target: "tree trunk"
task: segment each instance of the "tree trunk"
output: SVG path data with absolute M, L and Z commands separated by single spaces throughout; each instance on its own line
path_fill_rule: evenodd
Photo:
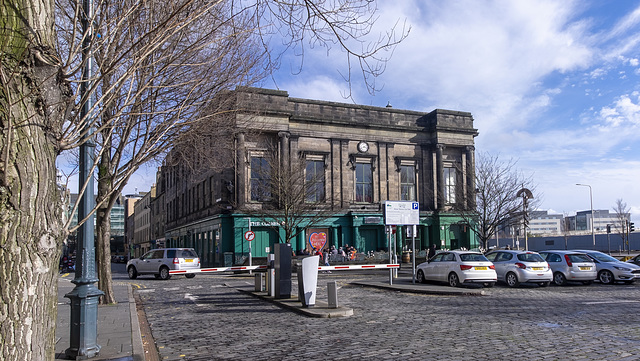
M 57 282 L 58 264 L 61 242 L 67 234 L 64 224 L 64 202 L 61 190 L 56 183 L 57 140 L 69 101 L 67 85 L 58 77 L 59 65 L 54 48 L 53 1 L 33 0 L 5 0 L 0 5 L 0 128 L 0 360 L 53 360 L 57 304 Z
M 110 238 L 110 229 L 111 225 L 110 216 L 110 209 L 102 205 L 96 212 L 97 235 L 96 236 L 96 258 L 98 282 L 98 288 L 105 294 L 100 297 L 99 304 L 115 304 L 116 302 L 113 289 L 111 267 Z

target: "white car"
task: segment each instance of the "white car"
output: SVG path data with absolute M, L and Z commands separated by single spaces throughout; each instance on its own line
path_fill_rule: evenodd
M 517 250 L 500 250 L 488 253 L 486 256 L 488 260 L 494 263 L 496 271 L 499 280 L 504 282 L 510 287 L 516 287 L 523 283 L 535 283 L 542 287 L 548 286 L 553 279 L 553 274 L 549 265 L 538 253 L 529 251 Z
M 469 251 L 447 251 L 439 253 L 426 262 L 422 263 L 417 266 L 417 281 L 420 282 L 432 281 L 447 282 L 450 286 L 455 287 L 465 284 L 472 283 L 479 283 L 486 287 L 493 287 L 498 278 L 493 263 L 488 260 L 482 253 Z
M 171 277 L 170 270 L 188 270 L 201 269 L 200 260 L 194 249 L 190 248 L 169 248 L 165 249 L 157 249 L 149 251 L 139 258 L 131 259 L 127 264 L 127 271 L 130 279 L 136 279 L 139 275 L 152 274 L 158 279 L 167 280 Z M 190 278 L 194 277 L 196 273 L 186 273 L 185 277 Z

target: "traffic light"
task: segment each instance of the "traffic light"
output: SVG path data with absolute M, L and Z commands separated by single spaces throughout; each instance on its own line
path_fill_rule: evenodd
M 630 222 L 629 225 L 629 230 L 630 232 L 634 232 L 635 230 L 634 226 L 634 222 Z
M 611 225 L 609 224 L 606 225 L 607 233 L 611 233 Z

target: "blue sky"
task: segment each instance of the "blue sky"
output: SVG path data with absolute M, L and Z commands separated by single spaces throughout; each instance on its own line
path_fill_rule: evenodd
M 426 111 L 440 108 L 472 112 L 479 135 L 476 139 L 476 150 L 499 154 L 502 159 L 517 158 L 519 168 L 534 177 L 542 201 L 541 208 L 556 213 L 569 213 L 590 208 L 588 188 L 574 185 L 580 183 L 592 185 L 594 209 L 611 209 L 620 197 L 630 207 L 635 219 L 640 215 L 640 153 L 638 128 L 640 121 L 640 1 L 475 1 L 446 1 L 405 0 L 401 1 L 380 1 L 380 29 L 391 27 L 397 19 L 406 20 L 411 27 L 409 37 L 397 47 L 383 74 L 376 83 L 384 88 L 372 97 L 360 82 L 352 87 L 354 102 L 383 107 L 389 102 L 396 108 Z M 285 63 L 276 78 L 278 87 L 289 92 L 290 96 L 347 102 L 342 96 L 348 89 L 338 71 L 345 71 L 344 58 L 332 49 L 328 58 L 325 51 L 307 51 L 302 73 L 293 76 Z
M 352 84 L 353 101 L 341 96 L 349 89 L 339 73 L 347 71 L 345 59 L 338 49 L 306 49 L 302 72 L 295 71 L 300 60 L 292 57 L 285 59 L 274 81 L 267 81 L 261 86 L 289 91 L 289 96 L 381 106 L 391 103 L 394 108 L 429 112 L 438 108 L 472 112 L 479 135 L 476 139 L 476 151 L 501 155 L 504 160 L 517 159 L 519 169 L 533 175 L 543 210 L 569 214 L 589 209 L 589 189 L 574 185 L 580 183 L 592 185 L 594 209 L 611 209 L 620 197 L 630 207 L 634 220 L 640 216 L 640 151 L 638 130 L 640 123 L 640 1 L 571 1 L 563 0 L 509 1 L 471 0 L 453 1 L 403 0 L 399 1 L 379 1 L 378 31 L 390 28 L 399 19 L 412 27 L 409 37 L 396 48 L 385 72 L 375 81 L 382 90 L 371 96 L 358 78 Z M 143 171 L 133 176 L 127 189 L 131 193 L 139 180 L 154 178 Z

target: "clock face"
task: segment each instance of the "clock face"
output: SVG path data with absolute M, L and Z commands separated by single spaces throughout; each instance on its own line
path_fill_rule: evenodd
M 358 150 L 363 153 L 368 151 L 369 147 L 368 143 L 364 142 L 360 142 L 358 145 Z

